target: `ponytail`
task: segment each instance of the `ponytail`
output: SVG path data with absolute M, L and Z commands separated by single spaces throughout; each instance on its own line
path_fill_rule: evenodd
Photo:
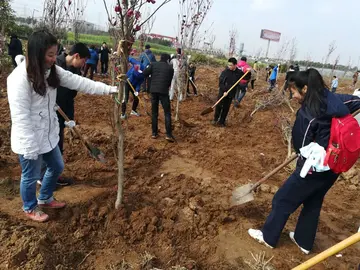
M 315 117 L 319 117 L 325 113 L 327 108 L 327 103 L 324 96 L 324 91 L 328 88 L 325 83 L 320 73 L 315 69 L 310 68 L 306 71 L 308 75 L 307 91 L 305 96 L 304 98 L 304 102 L 307 107 L 310 111 L 311 115 Z

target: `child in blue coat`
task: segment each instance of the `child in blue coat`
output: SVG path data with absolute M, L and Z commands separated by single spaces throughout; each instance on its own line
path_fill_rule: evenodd
M 142 71 L 144 70 L 144 66 L 142 65 L 140 61 L 136 60 L 135 58 L 129 57 L 128 61 L 131 65 L 131 67 L 127 73 L 127 75 L 129 82 L 126 82 L 125 87 L 125 96 L 124 100 L 122 104 L 122 114 L 121 116 L 124 120 L 126 117 L 126 106 L 128 102 L 129 98 L 129 92 L 131 92 L 133 96 L 134 100 L 133 101 L 132 110 L 130 114 L 136 116 L 140 116 L 138 112 L 137 113 L 137 109 L 139 102 L 138 93 L 139 95 L 141 85 L 144 81 L 144 76 Z M 134 93 L 133 89 L 134 87 L 135 91 Z M 129 83 L 130 81 L 131 85 Z
M 94 45 L 91 45 L 90 49 L 89 50 L 90 56 L 89 60 L 88 58 L 85 65 L 84 76 L 85 77 L 87 77 L 88 70 L 90 69 L 90 79 L 93 79 L 94 71 L 95 73 L 96 66 L 98 62 L 98 54 L 96 50 Z

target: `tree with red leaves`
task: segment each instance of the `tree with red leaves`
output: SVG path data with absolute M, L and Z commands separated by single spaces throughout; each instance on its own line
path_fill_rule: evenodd
M 121 102 L 123 98 L 127 69 L 128 71 L 128 58 L 137 33 L 141 30 L 142 26 L 148 22 L 160 8 L 172 0 L 162 0 L 162 3 L 146 18 L 142 18 L 141 10 L 147 5 L 151 5 L 157 2 L 154 0 L 119 0 L 115 1 L 114 12 L 109 11 L 105 0 L 103 0 L 104 5 L 106 10 L 109 22 L 113 28 L 111 32 L 115 40 L 118 41 L 117 52 L 117 56 L 120 61 L 120 74 L 118 77 L 119 81 L 119 92 L 114 106 L 113 123 L 113 128 L 117 138 L 117 155 L 118 177 L 118 181 L 117 198 L 115 204 L 115 208 L 118 209 L 122 202 L 123 193 L 124 171 L 123 167 L 124 163 L 124 132 L 121 125 Z

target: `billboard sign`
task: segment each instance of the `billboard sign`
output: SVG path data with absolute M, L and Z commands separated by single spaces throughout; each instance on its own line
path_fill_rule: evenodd
M 281 33 L 265 29 L 262 29 L 261 32 L 260 38 L 272 41 L 278 42 L 280 41 Z

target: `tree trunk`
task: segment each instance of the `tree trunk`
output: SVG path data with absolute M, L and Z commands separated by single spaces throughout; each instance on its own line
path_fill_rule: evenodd
M 121 121 L 121 104 L 123 100 L 124 96 L 125 83 L 124 80 L 120 80 L 118 99 L 119 103 L 115 103 L 114 113 L 115 124 L 118 135 L 118 146 L 117 144 L 118 152 L 118 186 L 117 197 L 115 205 L 115 208 L 118 209 L 122 202 L 123 193 L 124 173 L 124 148 L 123 150 L 124 142 L 124 132 L 122 128 Z M 121 74 L 127 74 L 127 65 L 128 65 L 127 61 L 128 55 L 127 42 L 123 40 L 119 42 L 118 51 L 118 56 L 122 58 L 120 58 L 120 70 Z
M 194 24 L 189 37 L 188 49 L 190 49 L 191 51 L 192 47 L 194 40 L 195 33 L 196 27 L 196 25 Z
M 75 21 L 74 24 L 74 39 L 75 43 L 78 43 L 79 41 L 79 33 L 80 35 L 79 30 L 79 23 Z

